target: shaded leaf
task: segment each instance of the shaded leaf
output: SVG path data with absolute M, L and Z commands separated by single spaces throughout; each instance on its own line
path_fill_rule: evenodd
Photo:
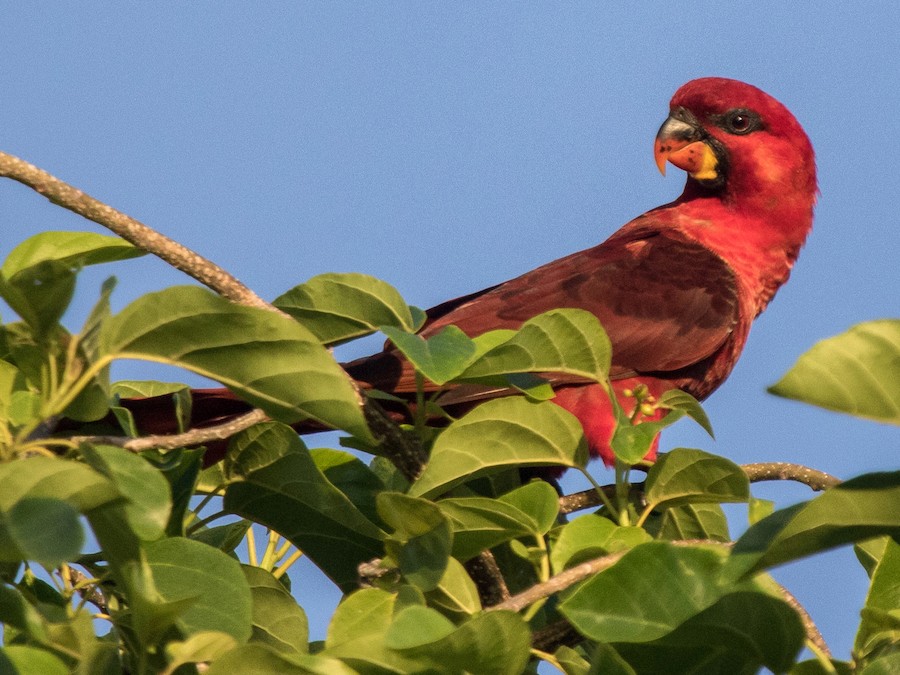
M 580 467 L 586 464 L 588 453 L 581 426 L 575 417 L 555 404 L 548 402 L 531 402 L 519 396 L 487 401 L 453 423 L 442 432 L 433 446 L 430 460 L 423 474 L 410 489 L 410 495 L 430 496 L 444 492 L 463 482 L 513 466 L 555 466 Z
M 517 508 L 531 518 L 535 524 L 535 528 L 530 532 L 536 536 L 544 535 L 555 525 L 560 508 L 559 495 L 553 486 L 543 480 L 533 480 L 532 482 L 510 491 L 498 498 L 498 502 L 508 504 Z
M 446 570 L 452 545 L 452 535 L 449 522 L 436 505 L 424 499 L 418 499 L 399 493 L 384 492 L 379 494 L 376 502 L 380 519 L 395 530 L 386 543 L 386 551 L 396 560 L 401 571 L 407 581 L 425 592 L 435 589 Z
M 451 557 L 443 574 L 436 587 L 425 594 L 427 598 L 429 606 L 440 610 L 446 615 L 455 620 L 461 620 L 466 615 L 474 614 L 482 609 L 477 587 L 460 561 L 455 558 Z
M 651 672 L 663 664 L 669 673 L 727 673 L 731 675 L 755 675 L 763 666 L 776 673 L 785 672 L 790 668 L 803 645 L 805 636 L 803 625 L 795 611 L 783 601 L 762 593 L 748 592 L 727 594 L 710 607 L 690 618 L 670 633 L 650 643 L 614 645 L 618 652 L 638 673 Z
M 692 396 L 686 392 L 677 389 L 673 389 L 663 393 L 660 397 L 658 402 L 660 406 L 682 411 L 688 416 L 696 422 L 708 433 L 711 438 L 715 437 L 711 423 L 706 413 L 699 402 Z
M 169 485 L 162 473 L 140 456 L 118 447 L 99 445 L 82 447 L 82 454 L 91 466 L 114 482 L 120 494 L 124 495 L 127 501 L 123 508 L 131 529 L 140 539 L 148 541 L 156 540 L 164 534 L 171 510 L 171 495 Z
M 51 568 L 65 561 L 74 559 L 79 553 L 84 542 L 84 533 L 78 518 L 78 512 L 68 502 L 50 497 L 33 497 L 27 496 L 0 513 L 0 560 L 11 562 L 19 560 L 33 560 Z
M 409 333 L 415 332 L 420 326 L 424 317 L 413 312 L 394 287 L 374 277 L 356 273 L 330 273 L 316 276 L 276 298 L 273 304 L 305 326 L 324 344 L 335 344 L 371 333 L 383 326 L 390 326 Z
M 859 324 L 837 336 L 820 341 L 800 357 L 793 367 L 774 385 L 768 389 L 771 393 L 848 414 L 900 425 L 900 319 L 885 319 Z
M 230 481 L 224 497 L 224 508 L 275 530 L 301 550 L 346 592 L 357 585 L 357 564 L 382 555 L 384 533 L 361 513 L 346 496 L 331 484 L 316 466 L 308 451 L 293 429 L 275 421 L 253 426 L 232 438 L 226 469 Z
M 889 539 L 886 548 L 872 575 L 871 582 L 862 614 L 862 620 L 854 642 L 853 654 L 858 662 L 868 663 L 897 650 L 900 645 L 900 544 Z
M 655 538 L 666 540 L 707 539 L 715 541 L 727 542 L 731 541 L 727 520 L 720 504 L 687 504 L 667 509 L 661 515 L 653 515 L 646 523 L 646 528 Z
M 453 531 L 453 556 L 459 560 L 465 561 L 485 550 L 512 539 L 530 534 L 538 530 L 538 524 L 533 518 L 515 506 L 493 499 L 482 497 L 440 499 L 437 505 L 448 519 Z
M 614 565 L 584 582 L 567 595 L 559 606 L 560 611 L 580 633 L 592 639 L 607 642 L 647 642 L 667 634 L 689 618 L 715 603 L 724 592 L 718 580 L 725 558 L 720 552 L 700 547 L 676 547 L 663 542 L 650 542 L 636 547 L 627 553 Z
M 251 641 L 266 644 L 276 651 L 287 653 L 308 653 L 308 621 L 305 613 L 281 582 L 265 569 L 242 564 L 242 569 L 250 588 L 252 599 L 252 630 Z

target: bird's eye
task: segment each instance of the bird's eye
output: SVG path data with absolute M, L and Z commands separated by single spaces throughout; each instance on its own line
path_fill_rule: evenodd
M 741 135 L 750 133 L 760 127 L 760 119 L 754 112 L 746 110 L 732 110 L 725 115 L 722 121 L 726 131 L 733 134 Z

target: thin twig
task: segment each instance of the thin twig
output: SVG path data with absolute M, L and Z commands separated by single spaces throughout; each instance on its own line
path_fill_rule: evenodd
M 757 482 L 773 480 L 791 480 L 805 484 L 815 491 L 821 491 L 838 485 L 841 481 L 835 477 L 821 471 L 797 464 L 781 462 L 767 462 L 765 463 L 757 463 L 745 464 L 741 466 L 751 482 Z
M 77 443 L 84 443 L 110 445 L 123 448 L 133 452 L 140 452 L 152 449 L 165 450 L 202 445 L 211 441 L 225 440 L 251 426 L 270 418 L 261 410 L 255 409 L 247 413 L 221 424 L 209 427 L 193 429 L 183 433 L 170 435 L 153 435 L 136 438 L 117 436 L 77 436 L 67 440 Z
M 595 508 L 603 505 L 602 499 L 596 489 L 592 488 L 583 491 L 567 495 L 561 496 L 559 500 L 561 514 L 568 514 L 573 512 L 590 508 Z M 629 494 L 629 499 L 640 499 L 643 494 L 644 482 L 630 485 Z M 616 485 L 606 485 L 601 488 L 610 501 L 616 498 Z

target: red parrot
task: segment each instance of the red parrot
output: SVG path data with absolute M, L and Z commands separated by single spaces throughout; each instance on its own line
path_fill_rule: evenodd
M 752 323 L 786 280 L 812 225 L 817 188 L 814 154 L 810 141 L 792 114 L 778 101 L 752 85 L 724 78 L 701 78 L 684 84 L 671 99 L 670 114 L 655 137 L 655 161 L 663 174 L 668 162 L 688 173 L 683 193 L 675 202 L 653 209 L 628 223 L 600 245 L 554 261 L 511 280 L 431 308 L 421 336 L 429 336 L 452 324 L 472 337 L 497 328 L 514 329 L 537 314 L 555 308 L 583 308 L 598 317 L 612 341 L 612 389 L 626 412 L 634 410 L 638 386 L 654 398 L 671 389 L 681 389 L 702 401 L 729 376 L 745 344 Z M 592 454 L 612 464 L 610 442 L 615 423 L 610 400 L 602 386 L 560 376 L 548 376 L 557 394 L 552 401 L 575 415 L 582 424 Z M 414 370 L 401 354 L 389 346 L 382 352 L 345 364 L 346 371 L 362 385 L 406 397 L 415 393 Z M 224 390 L 199 390 L 195 395 L 194 423 L 201 425 L 247 409 Z M 430 385 L 430 390 L 447 389 L 438 402 L 463 408 L 485 399 L 514 392 Z M 140 401 L 125 403 L 140 413 Z

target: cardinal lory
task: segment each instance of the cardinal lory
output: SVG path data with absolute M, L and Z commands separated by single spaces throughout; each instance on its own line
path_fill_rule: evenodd
M 817 191 L 814 151 L 800 124 L 782 104 L 754 86 L 725 78 L 702 78 L 683 85 L 672 98 L 669 115 L 655 138 L 655 159 L 664 174 L 667 161 L 689 174 L 681 197 L 635 218 L 598 246 L 564 257 L 496 286 L 442 304 L 430 310 L 422 336 L 432 335 L 451 324 L 473 337 L 492 329 L 516 328 L 535 315 L 554 308 L 581 308 L 596 315 L 612 339 L 612 386 L 625 411 L 632 411 L 637 403 L 636 390 L 654 398 L 675 387 L 703 400 L 729 376 L 746 342 L 752 321 L 761 313 L 786 279 L 810 230 Z M 579 418 L 593 455 L 612 463 L 610 441 L 614 426 L 611 402 L 601 385 L 550 377 L 557 396 L 552 400 Z M 390 346 L 385 351 L 344 365 L 358 383 L 402 396 L 415 392 L 413 368 Z M 194 423 L 202 424 L 242 410 L 239 403 L 223 390 L 201 390 L 196 393 Z M 460 388 L 446 392 L 443 402 L 463 406 L 511 391 L 487 392 Z

